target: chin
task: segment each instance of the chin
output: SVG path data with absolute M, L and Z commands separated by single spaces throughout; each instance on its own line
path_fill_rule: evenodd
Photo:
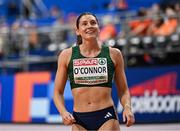
M 92 41 L 97 40 L 97 37 L 89 37 L 85 39 L 88 41 Z
M 95 39 L 99 36 L 93 35 L 89 36 L 87 36 L 86 39 Z

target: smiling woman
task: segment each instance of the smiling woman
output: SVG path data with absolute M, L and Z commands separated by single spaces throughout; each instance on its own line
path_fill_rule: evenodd
M 58 63 L 58 68 L 56 73 L 54 93 L 54 101 L 57 108 L 62 117 L 63 121 L 65 125 L 72 125 L 72 130 L 120 130 L 118 118 L 115 110 L 113 101 L 111 95 L 113 77 L 115 81 L 118 93 L 121 103 L 124 108 L 123 113 L 123 118 L 127 126 L 131 126 L 135 121 L 134 116 L 131 110 L 131 100 L 129 91 L 124 70 L 124 63 L 123 58 L 121 52 L 117 49 L 109 47 L 102 45 L 99 41 L 99 32 L 100 34 L 99 23 L 97 18 L 94 14 L 88 13 L 82 13 L 77 19 L 76 23 L 77 45 L 73 47 L 63 50 L 59 56 Z M 66 82 L 69 76 L 72 92 L 74 100 L 73 114 L 68 112 L 65 107 L 63 95 Z
M 100 31 L 99 28 L 99 23 L 97 18 L 94 14 L 88 13 L 82 13 L 77 19 L 76 26 L 77 42 L 78 45 L 82 44 L 82 38 L 87 38 L 82 36 L 86 35 L 90 34 L 88 35 L 95 35 L 94 38 L 97 39 L 97 34 L 98 36 Z M 83 35 L 82 33 L 81 33 L 84 29 L 85 31 Z M 85 17 L 82 20 L 81 19 L 81 17 Z M 89 22 L 88 24 L 88 20 L 92 20 Z M 81 24 L 80 21 L 80 19 L 81 20 Z M 88 26 L 88 31 L 87 29 Z M 95 32 L 96 30 L 96 34 Z

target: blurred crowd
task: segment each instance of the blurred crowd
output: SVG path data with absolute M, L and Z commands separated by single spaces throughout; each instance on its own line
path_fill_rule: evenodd
M 74 30 L 74 23 L 76 18 L 78 14 L 74 12 L 66 14 L 61 8 L 55 5 L 51 7 L 49 12 L 43 5 L 40 0 L 36 1 L 35 0 L 31 0 L 31 3 L 27 3 L 24 1 L 25 5 L 31 4 L 23 8 L 24 16 L 21 16 L 20 11 L 15 3 L 8 3 L 8 18 L 10 21 L 12 17 L 14 19 L 10 23 L 7 19 L 3 18 L 0 19 L 0 60 L 11 57 L 22 57 L 26 54 L 36 53 L 40 55 L 44 51 L 56 54 L 59 51 L 63 49 L 71 46 L 75 44 L 76 40 L 76 36 Z M 118 40 L 122 39 L 127 40 L 131 37 L 138 37 L 140 38 L 150 36 L 152 37 L 157 36 L 163 36 L 167 37 L 177 32 L 180 32 L 180 2 L 177 2 L 170 4 L 168 2 L 164 3 L 165 0 L 163 0 L 159 3 L 154 3 L 151 7 L 147 8 L 141 8 L 134 12 L 128 10 L 128 6 L 125 0 L 113 0 L 112 2 L 107 4 L 106 7 L 109 11 L 115 8 L 114 12 L 107 13 L 103 14 L 97 14 L 100 21 L 100 26 L 101 30 L 99 38 L 102 42 L 106 43 L 110 40 Z M 41 5 L 41 8 L 39 8 L 39 13 L 35 12 L 30 8 L 33 2 L 34 5 Z M 143 58 L 147 60 L 151 59 L 151 56 L 144 53 Z M 110 43 L 111 46 L 117 47 L 117 41 L 113 42 L 115 43 Z M 37 19 L 37 13 L 38 15 L 40 19 Z M 118 48 L 122 50 L 119 46 Z M 40 12 L 44 12 L 43 14 Z
M 129 24 L 132 36 L 133 35 L 140 35 L 138 36 L 152 35 L 159 36 L 157 35 L 167 36 L 175 32 L 178 26 L 178 15 L 180 12 L 180 4 L 177 4 L 171 7 L 170 6 L 162 10 L 158 4 L 154 4 L 149 10 L 142 8 L 138 11 L 138 17 L 141 17 L 137 20 L 134 20 L 129 22 Z M 170 27 L 172 28 L 169 28 Z

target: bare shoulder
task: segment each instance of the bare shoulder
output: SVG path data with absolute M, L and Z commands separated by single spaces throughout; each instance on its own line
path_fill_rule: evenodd
M 117 59 L 117 57 L 122 57 L 122 54 L 120 50 L 116 48 L 109 47 L 110 53 L 111 58 L 113 59 Z
M 58 61 L 61 62 L 59 61 L 64 62 L 67 63 L 65 64 L 69 63 L 72 53 L 72 46 L 71 48 L 63 49 L 65 50 L 61 51 L 58 57 Z
M 115 66 L 122 65 L 123 63 L 123 58 L 122 54 L 120 50 L 116 48 L 109 47 L 110 51 L 110 56 Z
M 72 53 L 72 47 L 70 48 L 65 49 L 60 52 L 59 57 L 66 57 L 66 59 L 69 55 L 70 57 Z

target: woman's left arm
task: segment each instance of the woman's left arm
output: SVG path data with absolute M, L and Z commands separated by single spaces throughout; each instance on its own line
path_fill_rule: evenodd
M 111 51 L 111 56 L 115 66 L 115 73 L 114 78 L 116 85 L 118 93 L 118 95 L 120 99 L 120 101 L 123 107 L 123 119 L 124 123 L 126 120 L 126 125 L 129 126 L 134 125 L 132 124 L 136 121 L 135 120 L 133 113 L 131 109 L 131 98 L 127 83 L 126 77 L 124 69 L 124 62 L 123 57 L 120 51 L 120 50 L 113 48 L 111 48 L 110 53 Z

